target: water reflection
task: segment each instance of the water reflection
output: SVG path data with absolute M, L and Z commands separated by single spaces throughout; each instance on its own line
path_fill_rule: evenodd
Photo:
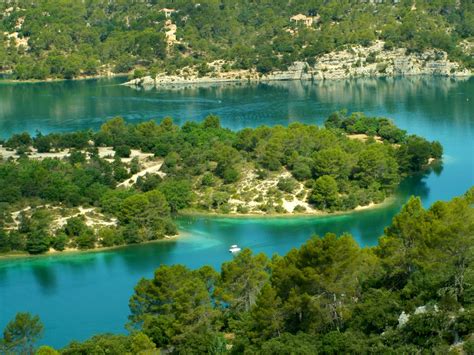
M 263 124 L 287 124 L 296 120 L 308 123 L 321 123 L 328 114 L 343 107 L 353 111 L 361 111 L 392 116 L 396 119 L 405 112 L 418 115 L 422 113 L 425 119 L 445 125 L 447 115 L 451 122 L 465 122 L 472 130 L 474 123 L 468 118 L 472 111 L 472 93 L 473 79 L 459 79 L 420 77 L 409 78 L 361 79 L 312 82 L 275 82 L 256 84 L 231 83 L 227 84 L 180 87 L 173 89 L 136 90 L 118 85 L 123 79 L 111 79 L 29 84 L 0 85 L 0 136 L 5 137 L 15 132 L 28 131 L 33 134 L 37 129 L 44 132 L 97 128 L 108 118 L 120 115 L 131 121 L 137 122 L 152 118 L 160 119 L 171 115 L 178 124 L 190 119 L 201 120 L 207 115 L 213 113 L 221 116 L 224 126 L 236 129 Z
M 46 295 L 50 294 L 54 294 L 57 288 L 57 280 L 56 273 L 55 269 L 50 267 L 47 265 L 39 265 L 36 267 L 31 268 L 32 273 L 36 282 L 40 286 L 40 290 Z
M 436 176 L 440 176 L 443 171 L 444 167 L 443 162 L 441 161 L 437 162 L 431 167 L 431 168 L 434 173 Z
M 254 219 L 180 217 L 177 221 L 184 236 L 175 240 L 88 254 L 75 254 L 17 260 L 0 260 L 0 330 L 17 311 L 28 311 L 39 314 L 46 325 L 44 342 L 59 347 L 72 339 L 84 339 L 97 332 L 122 332 L 128 313 L 128 300 L 137 281 L 142 277 L 150 277 L 158 265 L 179 263 L 194 267 L 209 264 L 216 267 L 233 257 L 228 253 L 229 244 L 237 244 L 271 255 L 275 253 L 283 254 L 306 241 L 310 235 L 323 235 L 328 232 L 342 233 L 350 232 L 361 246 L 375 245 L 379 236 L 410 195 L 420 196 L 425 207 L 437 200 L 447 200 L 463 193 L 474 184 L 474 79 L 462 80 L 417 77 L 400 79 L 361 79 L 349 81 L 301 82 L 278 82 L 254 85 L 237 84 L 217 85 L 171 90 L 136 90 L 116 85 L 120 80 L 110 80 L 12 85 L 0 84 L 0 138 L 15 132 L 40 130 L 44 132 L 96 128 L 107 118 L 119 115 L 135 122 L 151 118 L 174 117 L 179 124 L 188 119 L 200 120 L 211 112 L 221 116 L 223 125 L 235 129 L 249 126 L 287 124 L 296 121 L 320 124 L 329 113 L 345 107 L 350 111 L 364 111 L 370 114 L 392 117 L 400 127 L 442 143 L 445 149 L 444 161 L 430 171 L 404 180 L 398 190 L 393 203 L 381 209 L 367 210 L 352 214 L 320 218 Z
M 411 176 L 403 180 L 398 190 L 398 194 L 403 198 L 400 199 L 404 202 L 411 196 L 419 196 L 423 201 L 427 199 L 430 193 L 430 188 L 426 182 L 426 178 L 430 175 L 431 171 L 428 172 Z

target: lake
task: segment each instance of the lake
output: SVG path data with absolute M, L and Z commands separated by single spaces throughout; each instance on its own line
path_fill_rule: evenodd
M 383 230 L 411 194 L 421 196 L 425 207 L 437 200 L 448 200 L 463 193 L 474 184 L 474 79 L 455 80 L 444 78 L 413 77 L 390 79 L 361 79 L 315 83 L 305 82 L 278 82 L 267 84 L 225 84 L 186 88 L 139 90 L 117 85 L 125 79 L 113 79 L 27 84 L 0 83 L 0 139 L 22 131 L 46 133 L 82 129 L 97 129 L 108 117 L 123 116 L 129 123 L 172 116 L 179 125 L 187 120 L 201 120 L 210 113 L 220 115 L 223 126 L 233 129 L 277 124 L 286 125 L 294 121 L 321 124 L 330 112 L 346 108 L 350 111 L 363 111 L 370 115 L 391 117 L 399 127 L 432 140 L 439 140 L 446 149 L 443 164 L 429 173 L 405 180 L 398 190 L 394 202 L 382 208 L 337 216 L 251 219 L 247 218 L 223 218 L 179 217 L 178 222 L 183 236 L 174 240 L 129 247 L 108 251 L 0 261 L 0 330 L 18 311 L 29 311 L 40 316 L 45 325 L 43 342 L 59 348 L 75 338 L 81 340 L 101 332 L 124 332 L 128 314 L 128 301 L 134 286 L 141 277 L 150 277 L 160 264 L 181 263 L 194 268 L 208 263 L 217 268 L 222 262 L 232 259 L 227 250 L 230 244 L 234 244 L 271 255 L 275 253 L 283 254 L 305 242 L 311 235 L 332 232 L 339 234 L 350 232 L 361 246 L 375 245 Z

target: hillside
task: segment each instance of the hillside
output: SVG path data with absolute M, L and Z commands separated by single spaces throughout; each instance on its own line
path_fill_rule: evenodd
M 458 64 L 454 72 L 473 67 L 472 38 L 474 31 L 474 4 L 469 0 L 441 0 L 426 2 L 419 1 L 349 2 L 313 0 L 258 2 L 245 0 L 229 1 L 141 1 L 133 2 L 111 1 L 86 1 L 78 2 L 69 0 L 39 1 L 24 0 L 0 3 L 0 38 L 4 44 L 0 46 L 0 70 L 19 80 L 57 78 L 71 78 L 134 72 L 135 77 L 154 76 L 158 73 L 176 74 L 178 70 L 186 67 L 195 69 L 198 76 L 204 76 L 213 70 L 208 64 L 220 59 L 224 64 L 223 71 L 253 71 L 261 75 L 280 70 L 285 72 L 294 62 L 305 62 L 312 67 L 326 54 L 359 46 L 364 49 L 383 40 L 382 52 L 403 49 L 408 54 L 422 55 L 428 51 L 446 54 L 449 60 Z M 385 65 L 382 61 L 377 72 Z M 372 51 L 367 49 L 366 58 Z
M 150 278 L 142 278 L 137 284 L 129 301 L 130 313 L 127 328 L 129 334 L 98 334 L 83 342 L 75 341 L 57 351 L 44 345 L 36 354 L 312 354 L 472 354 L 474 350 L 474 267 L 474 190 L 470 189 L 465 195 L 448 202 L 437 201 L 428 209 L 424 209 L 419 198 L 412 197 L 393 219 L 376 247 L 360 248 L 350 234 L 339 236 L 330 233 L 321 238 L 315 236 L 283 256 L 275 255 L 271 258 L 245 249 L 223 264 L 219 271 L 207 265 L 195 270 L 181 265 L 161 265 Z M 7 353 L 25 353 L 41 335 L 42 326 L 39 317 L 20 312 L 6 327 L 0 349 Z

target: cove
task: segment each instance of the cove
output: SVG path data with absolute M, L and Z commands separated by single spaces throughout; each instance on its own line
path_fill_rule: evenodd
M 71 254 L 16 260 L 0 260 L 0 329 L 19 311 L 27 311 L 40 315 L 45 325 L 45 335 L 42 342 L 59 347 L 74 339 L 81 340 L 99 332 L 123 332 L 128 313 L 128 300 L 137 281 L 142 277 L 150 277 L 160 264 L 182 263 L 194 268 L 208 263 L 216 268 L 231 257 L 227 251 L 230 244 L 238 244 L 258 252 L 283 254 L 305 242 L 312 234 L 322 235 L 327 232 L 351 233 L 361 246 L 375 245 L 384 228 L 411 194 L 420 195 L 426 207 L 438 200 L 448 200 L 463 193 L 474 184 L 474 79 L 456 80 L 441 78 L 415 77 L 389 79 L 363 79 L 315 83 L 303 82 L 281 82 L 254 85 L 232 84 L 175 89 L 135 90 L 118 85 L 123 79 L 24 84 L 0 83 L 0 138 L 24 131 L 32 133 L 97 128 L 108 118 L 120 115 L 133 122 L 172 116 L 177 124 L 189 120 L 201 120 L 210 113 L 219 114 L 223 125 L 232 129 L 279 124 L 286 125 L 296 121 L 321 124 L 329 113 L 344 108 L 392 118 L 399 127 L 433 140 L 439 140 L 445 148 L 444 163 L 431 172 L 405 180 L 397 192 L 394 203 L 382 208 L 337 216 L 253 219 L 249 218 L 223 218 L 179 217 L 178 223 L 183 236 L 174 240 L 91 253 Z

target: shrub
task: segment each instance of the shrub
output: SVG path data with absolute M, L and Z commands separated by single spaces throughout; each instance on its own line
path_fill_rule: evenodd
M 130 157 L 131 151 L 130 147 L 126 145 L 122 145 L 114 148 L 116 156 L 123 158 L 127 158 Z
M 278 213 L 287 213 L 287 211 L 284 207 L 283 209 L 283 206 L 278 205 L 276 206 L 275 207 L 275 212 Z
M 240 204 L 239 204 L 236 209 L 237 213 L 245 214 L 249 213 L 249 208 L 247 206 Z
M 388 64 L 386 63 L 377 63 L 376 68 L 376 70 L 380 73 L 385 73 L 388 66 Z
M 280 178 L 277 184 L 277 186 L 280 190 L 285 192 L 292 193 L 296 187 L 296 181 L 292 178 Z
M 228 203 L 224 203 L 224 204 L 220 206 L 219 211 L 220 213 L 227 214 L 231 212 L 231 209 L 229 204 Z
M 259 169 L 256 171 L 257 179 L 261 180 L 265 180 L 269 176 L 269 172 L 267 170 L 263 169 Z
M 366 58 L 366 62 L 367 64 L 371 64 L 376 62 L 376 53 L 374 52 L 370 52 L 368 56 Z
M 307 208 L 301 205 L 298 205 L 294 207 L 293 212 L 296 213 L 301 213 L 306 212 Z
M 215 179 L 213 174 L 209 172 L 207 172 L 202 176 L 201 181 L 201 185 L 204 186 L 213 186 L 215 183 Z
M 145 71 L 141 69 L 135 69 L 133 73 L 133 77 L 134 79 L 141 78 L 145 76 Z

